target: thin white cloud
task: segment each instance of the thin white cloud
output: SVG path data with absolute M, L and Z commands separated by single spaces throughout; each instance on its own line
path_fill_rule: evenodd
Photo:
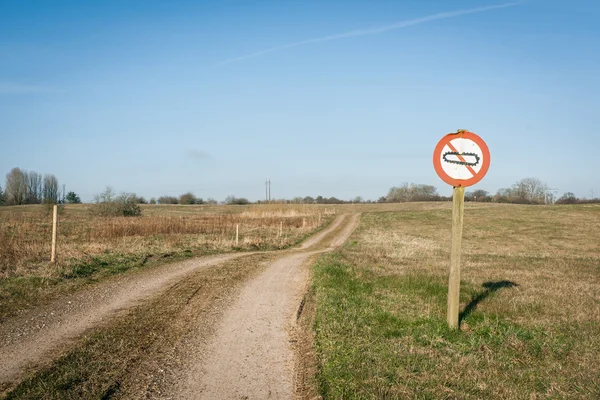
M 30 85 L 18 84 L 7 82 L 0 82 L 0 94 L 27 94 L 36 93 L 49 92 L 54 91 L 50 88 L 42 86 Z
M 401 21 L 387 25 L 365 29 L 355 30 L 337 34 L 286 44 L 258 51 L 237 57 L 225 60 L 216 64 L 218 66 L 230 64 L 269 53 L 309 44 L 318 43 L 354 37 L 377 34 L 420 24 L 432 21 L 452 18 L 464 15 L 478 13 L 515 6 L 524 3 L 520 1 L 474 8 L 471 9 L 443 12 L 426 16 L 419 18 Z

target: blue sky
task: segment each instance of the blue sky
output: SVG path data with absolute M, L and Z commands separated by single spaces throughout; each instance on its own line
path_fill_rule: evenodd
M 264 197 L 264 179 L 271 178 L 273 197 L 320 196 L 379 198 L 392 186 L 407 182 L 434 184 L 443 195 L 452 190 L 435 175 L 430 155 L 441 136 L 463 127 L 479 134 L 489 145 L 492 161 L 488 175 L 474 187 L 494 192 L 525 177 L 538 177 L 561 192 L 570 191 L 581 197 L 600 194 L 600 178 L 597 153 L 600 148 L 600 24 L 600 1 L 532 0 L 512 5 L 490 1 L 198 1 L 0 1 L 0 174 L 6 174 L 12 167 L 52 174 L 87 201 L 109 185 L 118 191 L 134 192 L 147 197 L 194 192 L 197 196 L 221 199 L 230 194 L 256 200 Z M 481 10 L 492 5 L 508 6 Z

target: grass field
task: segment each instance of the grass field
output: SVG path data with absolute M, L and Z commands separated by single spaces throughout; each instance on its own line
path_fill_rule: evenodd
M 600 399 L 600 209 L 599 205 L 577 206 L 531 206 L 488 204 L 466 204 L 461 289 L 461 330 L 452 332 L 446 326 L 447 272 L 449 263 L 451 210 L 449 204 L 400 204 L 392 211 L 363 213 L 360 226 L 343 248 L 336 252 L 322 257 L 314 268 L 314 291 L 316 298 L 316 340 L 319 363 L 319 390 L 325 399 L 354 399 L 455 398 L 459 399 L 506 398 L 524 399 L 561 398 Z
M 57 264 L 50 264 L 52 217 L 45 206 L 0 207 L 0 321 L 25 308 L 30 307 L 83 283 L 150 264 L 209 254 L 253 250 L 274 250 L 290 247 L 328 223 L 335 212 L 334 207 L 311 207 L 299 205 L 224 206 L 188 206 L 152 205 L 142 206 L 142 217 L 100 217 L 91 215 L 88 205 L 66 205 L 60 214 L 58 229 Z M 239 226 L 239 244 L 235 244 L 236 226 Z

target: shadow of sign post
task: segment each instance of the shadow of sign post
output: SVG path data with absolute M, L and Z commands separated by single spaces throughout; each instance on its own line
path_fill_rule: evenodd
M 483 283 L 484 290 L 473 297 L 465 307 L 465 308 L 459 315 L 459 325 L 466 318 L 474 311 L 475 311 L 480 302 L 484 300 L 490 295 L 499 290 L 503 288 L 510 288 L 520 286 L 516 283 L 511 281 L 505 280 L 501 280 L 503 281 L 487 282 Z

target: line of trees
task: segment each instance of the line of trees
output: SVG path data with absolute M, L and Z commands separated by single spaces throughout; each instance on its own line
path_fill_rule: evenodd
M 43 175 L 34 171 L 25 171 L 18 168 L 13 168 L 6 176 L 5 185 L 3 191 L 0 187 L 0 202 L 7 205 L 39 204 L 46 203 L 57 203 L 61 202 L 64 195 L 60 190 L 58 180 L 54 175 L 50 174 Z
M 204 199 L 200 197 L 196 197 L 192 192 L 187 192 L 177 197 L 175 196 L 162 196 L 157 199 L 152 197 L 147 203 L 142 197 L 140 203 L 149 204 L 170 204 L 191 205 L 196 204 L 200 205 L 205 204 L 217 204 L 218 202 L 212 198 Z
M 386 202 L 393 203 L 400 202 L 423 201 L 438 201 L 447 199 L 438 194 L 436 188 L 431 185 L 409 183 L 405 183 L 398 187 L 392 187 L 385 198 L 380 198 L 379 202 Z
M 50 174 L 43 175 L 34 171 L 26 171 L 19 168 L 14 168 L 7 174 L 4 188 L 0 187 L 0 205 L 41 204 L 45 203 L 54 204 L 67 203 L 76 204 L 81 203 L 80 197 L 74 192 L 65 193 L 60 190 L 58 180 L 54 175 Z M 566 193 L 558 199 L 554 199 L 553 194 L 548 189 L 548 185 L 537 178 L 524 178 L 507 188 L 501 188 L 493 195 L 486 190 L 480 189 L 465 192 L 465 201 L 508 203 L 529 204 L 556 203 L 561 204 L 594 203 L 600 201 L 600 199 L 579 199 L 571 192 Z M 439 195 L 436 188 L 431 185 L 408 183 L 404 183 L 399 186 L 392 187 L 386 196 L 380 197 L 376 202 L 383 202 L 446 201 L 452 198 Z M 179 196 L 164 196 L 147 200 L 134 194 L 127 194 L 127 202 L 138 204 L 178 204 L 182 205 L 205 204 L 219 204 L 212 198 L 204 199 L 196 196 L 191 192 L 186 192 Z M 365 201 L 359 196 L 347 201 L 332 197 L 327 198 L 322 196 L 312 197 L 295 197 L 290 200 L 282 199 L 270 201 L 271 203 L 290 204 L 328 204 L 373 203 L 369 200 Z M 230 195 L 220 204 L 252 204 L 247 198 Z M 257 205 L 264 202 L 257 200 Z
M 544 204 L 548 203 L 565 204 L 590 203 L 599 203 L 600 199 L 579 199 L 571 192 L 566 193 L 558 199 L 555 199 L 547 184 L 536 178 L 524 178 L 514 184 L 508 188 L 502 188 L 498 190 L 496 194 L 492 194 L 485 190 L 479 189 L 465 192 L 465 201 L 508 203 L 525 204 Z M 377 202 L 391 202 L 436 201 L 451 200 L 451 197 L 440 196 L 434 186 L 428 185 L 410 183 L 405 183 L 399 187 L 393 187 L 389 190 L 388 195 L 380 198 Z

